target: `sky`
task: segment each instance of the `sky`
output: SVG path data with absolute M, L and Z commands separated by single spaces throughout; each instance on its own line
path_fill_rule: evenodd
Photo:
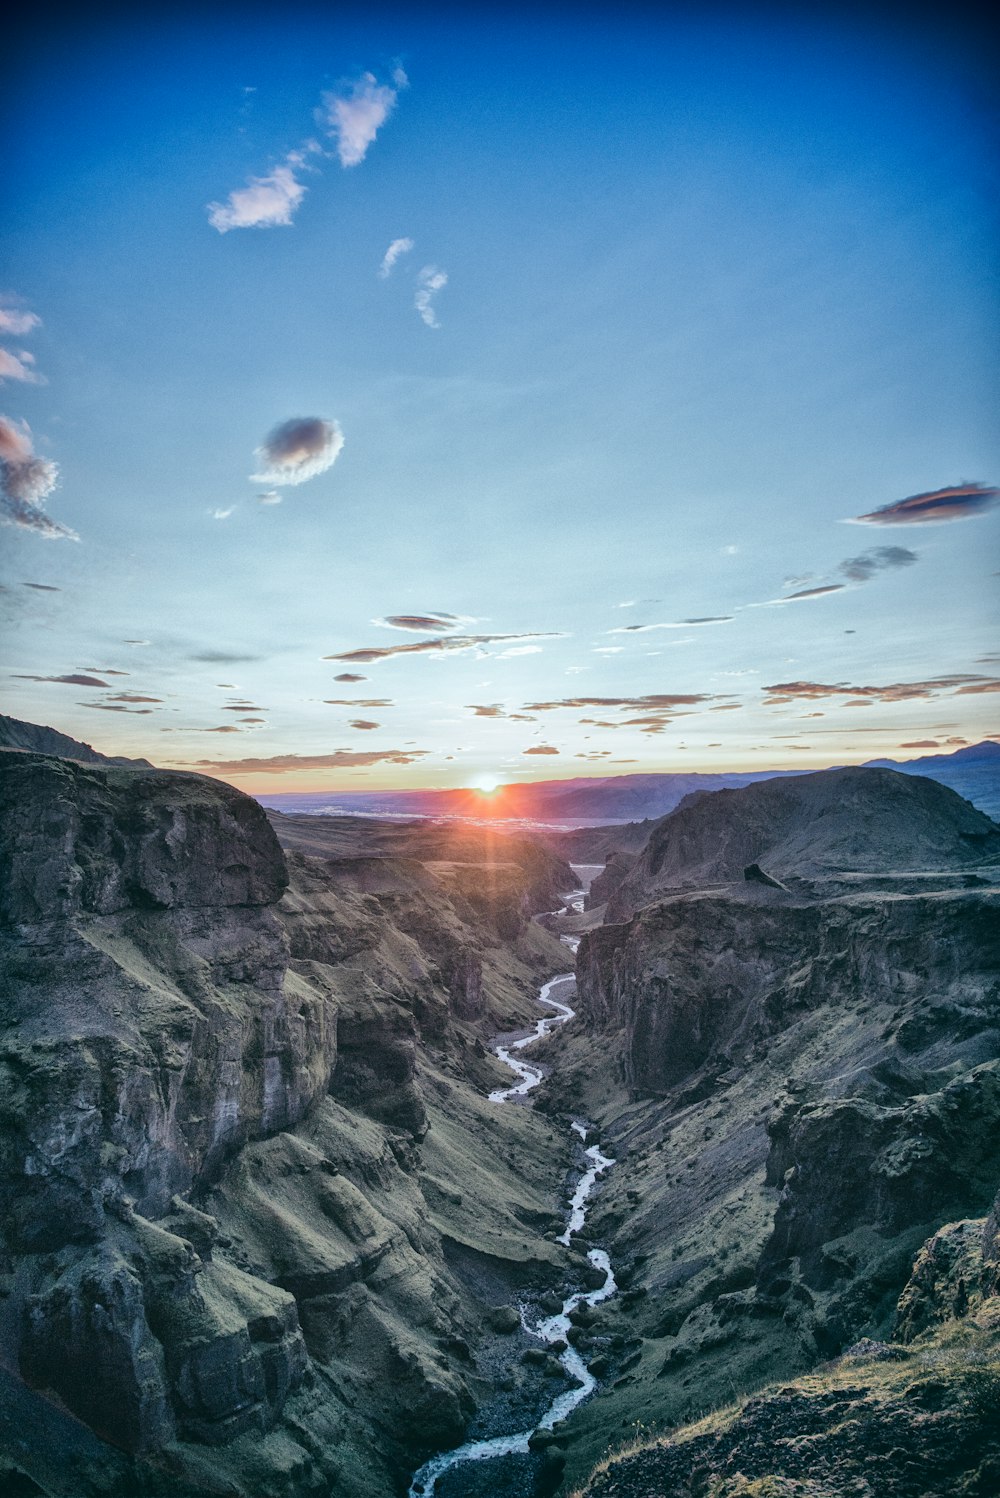
M 997 735 L 999 496 L 996 118 L 989 47 L 961 15 L 739 7 L 459 10 L 290 4 L 183 12 L 90 10 L 83 20 L 38 11 L 6 50 L 2 113 L 8 167 L 0 283 L 0 518 L 3 711 L 119 753 L 216 775 L 253 792 L 470 785 L 643 771 L 802 768 L 938 752 Z

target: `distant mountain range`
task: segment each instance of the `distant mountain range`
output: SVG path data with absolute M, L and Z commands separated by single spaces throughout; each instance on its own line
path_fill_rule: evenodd
M 322 813 L 335 810 L 376 815 L 451 816 L 578 825 L 656 819 L 673 810 L 691 793 L 741 788 L 760 781 L 806 773 L 789 769 L 734 773 L 652 773 L 507 785 L 488 797 L 474 790 L 344 793 L 271 793 L 257 797 L 264 805 L 287 812 Z M 865 768 L 892 768 L 909 775 L 922 775 L 948 786 L 994 819 L 1000 818 L 1000 745 L 990 740 L 949 753 L 900 762 L 887 759 L 869 761 Z
M 582 826 L 655 820 L 674 810 L 691 793 L 741 788 L 761 781 L 802 774 L 801 770 L 771 770 L 727 773 L 665 772 L 549 781 L 501 786 L 491 797 L 469 788 L 437 791 L 340 792 L 275 792 L 256 797 L 264 806 L 288 813 L 326 814 L 339 812 L 372 815 L 459 817 L 472 819 Z M 995 820 L 1000 820 L 1000 743 L 987 740 L 949 753 L 930 755 L 907 761 L 874 759 L 863 768 L 890 768 L 909 775 L 922 775 L 948 786 Z M 148 761 L 107 756 L 54 729 L 0 715 L 0 750 L 25 750 L 95 763 L 151 768 Z

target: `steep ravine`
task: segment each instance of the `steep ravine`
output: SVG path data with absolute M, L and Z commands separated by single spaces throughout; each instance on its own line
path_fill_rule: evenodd
M 395 1498 L 422 1457 L 456 1442 L 493 1390 L 491 1358 L 513 1340 L 503 1314 L 522 1286 L 556 1287 L 592 1266 L 557 1242 L 567 1156 L 566 1133 L 532 1110 L 488 1103 L 505 1070 L 483 1045 L 486 1035 L 525 1024 L 539 984 L 565 966 L 565 948 L 529 917 L 567 887 L 567 866 L 531 845 L 441 839 L 418 856 L 284 857 L 259 806 L 230 788 L 202 777 L 82 764 L 20 752 L 6 757 L 0 782 L 0 849 L 8 871 L 0 920 L 4 1038 L 0 1068 L 0 1485 L 59 1498 L 331 1498 Z M 544 1399 L 545 1370 L 518 1372 L 517 1400 Z
M 573 1414 L 561 1436 L 569 1483 L 581 1482 L 615 1444 L 688 1421 L 771 1382 L 791 1379 L 841 1354 L 860 1338 L 885 1339 L 920 1246 L 943 1222 L 984 1213 L 996 1192 L 1000 1101 L 1000 888 L 994 863 L 999 833 L 949 792 L 912 780 L 886 798 L 882 776 L 864 771 L 801 779 L 784 822 L 760 815 L 762 791 L 727 793 L 728 847 L 782 876 L 783 890 L 718 867 L 721 797 L 659 825 L 612 920 L 583 935 L 578 958 L 578 1023 L 548 1041 L 550 1069 L 536 1105 L 557 1115 L 570 1105 L 599 1123 L 606 1149 L 620 1161 L 592 1214 L 593 1231 L 610 1247 L 623 1293 L 599 1312 L 594 1333 L 634 1338 L 634 1359 Z M 822 839 L 808 837 L 812 814 L 821 817 Z

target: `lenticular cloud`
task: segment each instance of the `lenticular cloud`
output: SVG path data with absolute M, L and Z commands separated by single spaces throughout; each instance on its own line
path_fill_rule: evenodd
M 277 485 L 297 485 L 329 469 L 339 455 L 344 443 L 342 431 L 337 421 L 311 417 L 307 418 L 293 418 L 275 427 L 255 453 L 260 466 L 259 471 L 252 475 L 252 481 Z

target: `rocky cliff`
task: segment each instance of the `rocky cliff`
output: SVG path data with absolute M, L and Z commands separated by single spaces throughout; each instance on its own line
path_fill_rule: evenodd
M 553 1039 L 549 1105 L 583 1107 L 604 1125 L 607 1150 L 620 1160 L 592 1217 L 593 1230 L 621 1265 L 626 1294 L 603 1310 L 589 1333 L 598 1349 L 623 1338 L 632 1350 L 594 1401 L 579 1410 L 559 1437 L 571 1477 L 582 1478 L 619 1427 L 667 1428 L 769 1380 L 791 1378 L 864 1338 L 885 1339 L 919 1246 L 941 1221 L 986 1212 L 996 1190 L 1000 1100 L 1000 885 L 995 859 L 1000 830 L 942 786 L 868 770 L 807 776 L 699 797 L 657 825 L 642 856 L 612 892 L 605 923 L 583 936 L 578 953 L 579 1011 L 586 1030 Z M 774 877 L 770 885 L 745 873 L 752 862 Z M 600 1486 L 593 1492 L 646 1492 L 646 1488 Z M 739 1427 L 748 1440 L 761 1425 Z
M 494 1336 L 487 1324 L 491 1299 L 523 1279 L 567 1274 L 574 1257 L 541 1235 L 554 1220 L 566 1149 L 544 1120 L 524 1113 L 499 1122 L 481 1095 L 499 1076 L 479 1037 L 529 1012 L 538 981 L 565 965 L 565 949 L 528 918 L 541 890 L 536 862 L 557 879 L 560 865 L 541 850 L 503 864 L 368 857 L 333 861 L 283 852 L 261 807 L 229 787 L 202 777 L 95 765 L 24 752 L 5 757 L 0 778 L 0 855 L 7 874 L 0 905 L 3 1035 L 0 1057 L 0 1478 L 24 1494 L 284 1498 L 337 1491 L 387 1497 L 427 1451 L 457 1438 L 489 1389 L 470 1351 Z

